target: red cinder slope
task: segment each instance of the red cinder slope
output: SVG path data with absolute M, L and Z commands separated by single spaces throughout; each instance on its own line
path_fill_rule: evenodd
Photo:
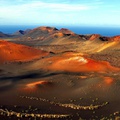
M 100 35 L 98 34 L 92 34 L 89 39 L 90 40 L 94 40 L 100 37 Z
M 0 40 L 0 63 L 10 62 L 21 61 L 29 61 L 40 58 L 41 57 L 48 55 L 48 53 L 44 51 L 38 50 L 31 47 L 26 46 L 22 45 L 14 44 L 16 43 L 9 42 L 2 40 Z
M 73 54 L 63 54 L 62 56 L 58 56 L 54 57 L 48 59 L 48 63 L 50 60 L 51 64 L 48 67 L 48 69 L 53 70 L 65 71 L 72 72 L 103 72 L 114 71 L 112 72 L 116 71 L 114 72 L 120 71 L 120 68 L 117 68 L 110 65 L 109 62 L 103 61 L 98 61 L 87 58 L 81 55 L 75 54 L 77 55 Z
M 111 37 L 110 40 L 115 41 L 120 41 L 120 36 L 119 35 L 117 36 Z

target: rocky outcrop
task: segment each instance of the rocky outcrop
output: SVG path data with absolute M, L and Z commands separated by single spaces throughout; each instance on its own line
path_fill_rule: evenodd
M 100 38 L 99 39 L 103 41 L 109 41 L 110 38 L 108 37 L 100 36 Z

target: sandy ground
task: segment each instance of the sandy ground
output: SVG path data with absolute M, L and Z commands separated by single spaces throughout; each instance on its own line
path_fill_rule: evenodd
M 0 120 L 18 120 L 16 119 L 25 120 L 29 120 L 27 119 L 33 120 L 37 119 L 50 120 L 54 119 L 55 120 L 78 120 L 83 119 L 87 120 L 89 119 L 93 119 L 97 120 L 102 119 L 106 120 L 111 119 L 120 119 L 120 99 L 119 95 L 120 89 L 120 61 L 119 46 L 111 48 L 108 47 L 97 52 L 93 52 L 85 53 L 81 52 L 82 50 L 78 52 L 78 47 L 76 52 L 65 52 L 68 50 L 64 48 L 64 51 L 50 54 L 39 59 L 29 62 L 14 62 L 6 64 L 0 64 Z M 57 51 L 57 47 L 54 46 L 51 52 L 55 52 L 55 48 Z M 46 51 L 47 49 L 46 45 L 45 47 Z

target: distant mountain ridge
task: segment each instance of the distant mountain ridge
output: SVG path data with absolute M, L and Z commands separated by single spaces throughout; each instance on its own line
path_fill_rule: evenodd
M 40 45 L 41 43 L 42 45 L 51 44 L 59 44 L 63 43 L 65 44 L 69 42 L 69 43 L 79 40 L 79 38 L 80 36 L 67 29 L 62 29 L 58 30 L 58 29 L 54 27 L 50 27 L 42 26 L 43 27 L 39 27 L 32 30 L 26 34 L 19 38 L 18 39 L 18 40 L 27 41 L 38 41 Z
M 69 39 L 75 39 L 73 38 L 78 39 L 81 40 L 79 39 L 86 40 L 92 40 L 99 39 L 103 41 L 107 41 L 111 40 L 120 41 L 120 36 L 118 36 L 120 35 L 111 37 L 103 36 L 99 35 L 101 34 L 93 34 L 85 35 L 77 34 L 68 29 L 64 28 L 61 28 L 60 30 L 54 27 L 42 26 L 43 27 L 38 27 L 32 30 L 29 30 L 31 31 L 25 33 L 24 31 L 23 36 L 21 39 L 24 40 L 22 39 L 33 40 L 42 40 L 51 39 L 51 38 L 53 39 L 63 37 L 68 38 L 69 35 Z
M 0 31 L 0 38 L 8 37 L 12 36 L 7 34 L 6 34 Z
M 19 30 L 13 34 L 12 35 L 13 36 L 17 38 L 17 40 L 28 41 L 29 39 L 29 41 L 33 40 L 35 41 L 39 41 L 39 43 L 43 45 L 50 44 L 66 44 L 71 43 L 78 42 L 82 40 L 82 41 L 89 40 L 93 40 L 110 41 L 120 41 L 120 35 L 111 37 L 103 36 L 102 36 L 99 34 L 89 34 L 87 35 L 77 34 L 68 29 L 64 28 L 61 28 L 60 30 L 54 27 L 45 26 L 41 26 L 31 30 L 32 29 L 23 30 Z M 11 35 L 8 35 L 1 32 L 0 33 L 0 37 L 2 38 L 7 37 L 11 37 Z
M 11 35 L 20 36 L 21 36 L 26 34 L 30 32 L 32 30 L 30 29 L 26 29 L 28 30 L 23 31 L 25 30 L 19 30 L 16 32 Z

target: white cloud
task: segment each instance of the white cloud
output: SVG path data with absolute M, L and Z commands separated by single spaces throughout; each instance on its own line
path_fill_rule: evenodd
M 37 1 L 35 2 L 34 2 L 23 5 L 23 7 L 37 8 L 42 9 L 48 9 L 52 10 L 56 11 L 54 10 L 61 11 L 77 11 L 86 10 L 90 9 L 90 6 L 86 5 L 77 4 L 79 5 L 72 4 L 74 5 L 62 3 L 61 4 L 59 3 L 48 3 Z
M 79 4 L 74 4 L 60 3 L 53 3 L 37 1 L 31 1 L 26 3 L 22 2 L 21 4 L 12 4 L 0 5 L 0 16 L 6 19 L 7 22 L 25 22 L 33 22 L 36 18 L 36 22 L 40 21 L 43 22 L 47 21 L 47 19 L 51 20 L 51 21 L 60 22 L 60 20 L 65 19 L 67 15 L 67 14 L 90 10 L 92 7 L 87 5 Z M 67 13 L 65 16 L 66 11 Z M 64 19 L 63 17 L 64 15 Z M 56 18 L 56 21 L 55 20 Z
M 109 16 L 111 16 L 110 13 L 109 13 L 110 11 L 106 8 L 110 7 L 105 4 L 103 4 L 103 0 L 92 0 L 88 2 L 87 1 L 89 0 L 82 1 L 82 3 L 76 4 L 72 4 L 69 2 L 70 0 L 67 2 L 56 3 L 52 1 L 52 2 L 49 0 L 45 0 L 49 2 L 44 2 L 36 0 L 32 0 L 28 2 L 27 2 L 23 0 L 17 0 L 20 2 L 16 4 L 15 3 L 15 2 L 11 4 L 12 3 L 4 4 L 0 4 L 0 17 L 4 18 L 5 19 L 0 19 L 0 24 L 5 22 L 9 24 L 30 24 L 51 23 L 65 24 L 69 24 L 71 25 L 72 23 L 79 24 L 91 24 L 104 23 L 108 23 L 108 21 L 112 22 L 111 18 L 108 20 Z M 116 17 L 114 14 L 114 17 L 118 19 L 118 16 L 117 11 L 113 11 L 116 12 Z M 0 2 L 4 2 L 4 0 L 0 0 Z M 116 23 L 118 23 L 118 22 L 116 19 Z M 100 18 L 104 18 L 104 20 L 102 19 Z M 7 1 L 9 0 L 5 0 Z M 107 14 L 107 18 L 106 16 Z
M 18 5 L 14 5 L 2 6 L 1 4 L 0 8 L 1 6 L 0 12 L 5 12 L 10 10 L 10 12 L 14 13 L 19 12 L 17 13 L 24 11 L 22 12 L 30 10 L 28 11 L 34 11 L 37 9 L 37 10 L 40 9 L 38 10 L 44 9 L 44 11 L 48 10 L 59 11 L 63 12 L 64 11 L 78 11 L 87 10 L 91 9 L 91 6 L 78 4 L 74 5 L 76 4 L 71 5 L 73 4 L 69 4 L 61 3 L 62 4 L 58 3 L 48 3 L 37 1 L 33 1 L 30 3 L 31 2 L 24 4 L 26 3 Z M 40 12 L 38 11 L 36 11 L 36 12 Z

